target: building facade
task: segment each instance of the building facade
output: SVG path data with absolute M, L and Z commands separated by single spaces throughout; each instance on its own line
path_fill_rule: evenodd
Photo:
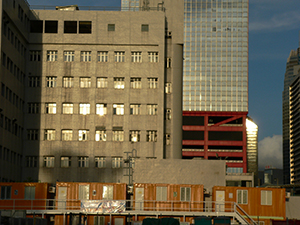
M 38 180 L 43 182 L 68 181 L 120 182 L 125 179 L 123 169 L 124 159 L 131 154 L 132 164 L 135 156 L 141 159 L 181 159 L 182 89 L 183 27 L 182 22 L 176 23 L 176 21 L 183 21 L 183 1 L 176 1 L 178 11 L 166 13 L 164 7 L 150 8 L 145 12 L 85 11 L 75 6 L 54 8 L 47 10 L 29 10 L 29 6 L 22 0 L 13 1 L 3 0 L 1 1 L 3 17 L 1 41 L 2 63 L 0 80 L 1 84 L 1 118 L 3 126 L 0 145 L 3 159 L 9 163 L 19 158 L 13 152 L 20 153 L 20 161 L 15 161 L 19 165 L 23 165 L 22 176 L 12 178 L 11 181 L 24 180 Z M 22 81 L 17 86 L 14 82 L 19 76 Z M 16 44 L 13 36 L 23 38 Z M 7 148 L 11 153 L 7 161 L 6 156 Z M 0 179 L 7 181 L 4 173 Z M 17 75 L 11 74 L 15 67 Z M 16 150 L 8 144 L 17 145 Z M 16 103 L 17 94 L 21 103 Z M 21 174 L 21 167 L 15 174 Z M 20 46 L 20 53 L 15 54 Z M 5 166 L 1 163 L 2 172 Z M 22 71 L 18 76 L 18 68 Z M 10 23 L 5 23 L 6 18 Z

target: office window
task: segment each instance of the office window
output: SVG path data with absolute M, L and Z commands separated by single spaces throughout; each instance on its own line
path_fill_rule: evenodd
M 64 51 L 64 61 L 67 62 L 73 62 L 74 60 L 75 52 L 73 51 Z
M 91 78 L 89 77 L 81 77 L 80 80 L 80 88 L 90 88 L 91 86 Z
M 263 191 L 262 189 L 261 194 L 261 205 L 272 205 L 272 191 Z
M 50 141 L 54 141 L 55 139 L 55 130 L 51 129 L 46 129 L 44 132 L 44 140 Z
M 113 186 L 111 185 L 103 185 L 103 189 L 102 198 L 104 200 L 114 200 L 113 194 L 114 192 L 113 190 Z M 113 168 L 115 168 L 114 166 Z
M 180 190 L 180 201 L 190 201 L 191 199 L 191 188 L 189 187 L 181 187 Z
M 78 137 L 79 135 L 79 141 L 87 141 L 88 139 L 89 130 L 79 130 Z
M 24 197 L 25 200 L 34 200 L 35 198 L 35 187 L 33 186 L 25 186 L 25 190 Z
M 170 145 L 170 140 L 171 142 L 170 137 L 171 139 L 170 135 L 171 134 L 165 134 L 165 143 L 166 145 Z
M 107 77 L 97 77 L 97 88 L 107 88 L 108 82 L 107 81 Z
M 124 89 L 125 85 L 125 82 L 123 77 L 115 77 L 114 80 L 114 88 L 117 89 Z
M 41 61 L 41 51 L 30 51 L 30 61 Z
M 26 159 L 26 167 L 30 168 L 34 168 L 37 167 L 37 156 L 27 156 Z
M 56 81 L 57 77 L 51 76 L 47 76 L 46 79 L 46 87 L 52 87 L 50 88 L 56 87 Z
M 1 200 L 6 200 L 11 199 L 11 186 L 1 186 Z
M 31 114 L 35 114 L 39 113 L 39 103 L 28 103 L 28 113 Z
M 120 128 L 118 127 L 114 127 L 113 130 L 113 141 L 120 141 L 120 142 L 124 141 L 124 132 L 120 126 Z
M 121 157 L 112 157 L 112 168 L 121 168 L 122 166 L 123 158 Z
M 29 76 L 28 79 L 29 83 L 28 84 L 29 87 L 40 87 L 40 77 L 34 76 Z
M 84 34 L 91 34 L 92 32 L 92 21 L 79 21 L 79 33 Z
M 153 89 L 157 89 L 158 87 L 158 78 L 148 78 L 148 88 Z
M 36 129 L 31 129 L 27 130 L 27 140 L 38 140 L 38 130 Z
M 140 113 L 140 104 L 131 104 L 130 107 L 130 115 L 139 115 Z
M 130 133 L 129 140 L 132 142 L 139 142 L 140 140 L 140 131 L 138 130 L 131 130 Z
M 56 114 L 56 103 L 46 103 L 45 106 L 45 113 L 48 114 Z
M 158 105 L 156 104 L 148 104 L 147 107 L 147 114 L 150 115 L 157 115 L 157 111 Z
M 167 187 L 157 186 L 156 189 L 156 201 L 167 201 Z
M 65 168 L 70 167 L 71 167 L 71 157 L 69 156 L 65 156 L 61 157 L 61 167 Z
M 30 32 L 33 33 L 43 33 L 43 21 L 41 20 L 31 20 L 30 23 Z M 16 41 L 15 42 L 16 44 Z
M 95 157 L 95 167 L 98 168 L 105 168 L 106 166 L 106 158 L 104 157 Z
M 141 31 L 144 32 L 148 32 L 149 30 L 149 25 L 147 24 L 142 24 L 141 27 Z
M 159 58 L 158 57 L 158 52 L 148 52 L 148 56 L 149 62 L 154 63 L 158 62 Z
M 66 88 L 72 88 L 74 85 L 74 78 L 72 77 L 63 77 L 63 87 Z
M 131 52 L 131 62 L 136 62 L 141 63 L 142 61 L 142 52 Z
M 64 33 L 77 33 L 77 21 L 64 21 Z
M 115 54 L 115 62 L 125 62 L 125 52 L 120 51 L 116 51 Z
M 115 24 L 108 24 L 108 31 L 115 31 Z
M 57 33 L 58 31 L 58 21 L 49 21 L 51 20 L 47 21 L 46 19 L 45 24 L 45 33 Z
M 141 78 L 130 78 L 130 82 L 132 90 L 133 89 L 140 89 L 141 87 Z
M 80 103 L 79 106 L 79 113 L 83 115 L 91 114 L 90 113 L 90 104 L 88 103 Z
M 168 94 L 172 93 L 172 83 L 166 83 L 165 86 L 165 93 Z
M 107 114 L 107 104 L 96 104 L 96 114 L 102 116 Z
M 108 62 L 108 52 L 106 51 L 98 51 L 97 56 L 98 58 L 98 62 Z
M 89 167 L 89 157 L 85 156 L 81 156 L 79 157 L 78 158 L 78 167 L 85 168 Z
M 47 51 L 47 61 L 52 61 L 50 62 L 57 61 L 57 51 Z
M 98 129 L 100 130 L 96 130 L 95 137 L 95 141 L 106 141 L 106 130 L 104 129 L 102 130 Z
M 113 115 L 124 115 L 124 104 L 113 104 Z
M 237 203 L 240 204 L 248 204 L 248 191 L 246 190 L 237 190 Z
M 152 130 L 148 130 L 147 133 L 147 142 L 156 142 L 157 140 L 157 131 Z
M 171 120 L 171 114 L 172 116 L 171 109 L 166 109 L 166 115 L 165 116 L 166 120 Z
M 44 167 L 51 168 L 53 168 L 54 167 L 55 157 L 53 156 L 44 156 Z
M 72 141 L 72 137 L 73 131 L 71 130 L 62 130 L 62 141 Z
M 62 106 L 62 113 L 65 114 L 73 114 L 73 103 L 63 103 Z
M 171 58 L 166 58 L 166 68 L 171 68 L 172 64 L 171 63 Z
M 81 61 L 84 62 L 90 62 L 91 60 L 91 51 L 81 51 Z

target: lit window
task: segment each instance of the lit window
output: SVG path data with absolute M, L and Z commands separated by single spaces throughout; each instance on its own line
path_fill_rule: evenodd
M 89 77 L 81 77 L 80 80 L 80 88 L 90 88 L 91 86 L 91 78 Z
M 47 51 L 47 61 L 52 61 L 50 62 L 57 61 L 57 51 Z
M 104 129 L 102 130 L 96 130 L 95 137 L 95 141 L 106 141 L 106 130 Z
M 166 109 L 166 115 L 165 116 L 166 120 L 171 120 L 171 109 Z
M 117 89 L 124 89 L 125 85 L 125 82 L 123 77 L 118 77 L 120 78 L 115 77 L 114 80 L 114 88 Z
M 142 61 L 142 53 L 140 52 L 131 52 L 131 62 L 136 62 L 141 63 Z
M 30 51 L 30 61 L 41 61 L 41 51 Z
M 237 203 L 240 204 L 248 204 L 248 191 L 246 190 L 237 190 Z
M 90 104 L 88 103 L 81 103 L 79 104 L 80 110 L 79 109 L 80 112 L 78 113 L 85 115 L 90 114 Z
M 266 191 L 262 190 L 261 193 L 261 205 L 272 205 L 272 191 Z
M 35 187 L 33 186 L 25 186 L 25 190 L 24 197 L 25 200 L 34 200 L 35 198 Z
M 150 115 L 157 115 L 157 108 L 158 108 L 157 104 L 148 104 L 147 107 L 147 114 Z
M 113 157 L 112 160 L 112 168 L 121 168 L 122 166 L 123 158 L 121 157 Z
M 96 104 L 96 114 L 102 116 L 107 114 L 107 104 Z
M 103 189 L 102 198 L 104 200 L 114 200 L 114 194 L 113 196 L 114 191 L 113 190 L 113 186 L 111 185 L 103 185 Z M 112 168 L 117 168 L 122 167 L 120 166 L 118 167 L 114 167 Z
M 124 130 L 123 132 L 122 127 L 114 127 L 113 130 L 113 141 L 124 141 Z
M 31 114 L 35 114 L 39 113 L 39 103 L 28 103 L 28 113 Z
M 46 103 L 45 106 L 45 113 L 48 114 L 56 114 L 56 103 Z
M 164 187 L 160 186 L 162 187 L 157 186 L 156 189 L 156 201 L 167 201 L 167 187 Z
M 84 168 L 89 167 L 89 157 L 85 156 L 82 156 L 78 157 L 78 167 L 80 167 Z
M 55 140 L 55 130 L 50 129 L 52 130 L 47 129 L 49 130 L 45 130 L 44 136 L 44 140 L 51 141 Z
M 73 131 L 71 130 L 62 130 L 62 141 L 72 141 L 72 139 Z
M 131 104 L 130 107 L 130 115 L 139 115 L 140 113 L 140 104 Z
M 95 157 L 95 167 L 98 168 L 105 168 L 106 166 L 106 158 L 104 157 Z
M 37 167 L 37 156 L 27 156 L 26 159 L 26 167 L 33 168 Z
M 81 141 L 87 141 L 88 139 L 89 130 L 79 130 L 78 137 L 80 142 Z
M 55 167 L 54 166 L 55 157 L 53 156 L 44 156 L 44 167 L 51 168 Z
M 1 186 L 1 200 L 6 200 L 11 199 L 11 186 Z
M 152 130 L 148 130 L 147 133 L 147 142 L 156 142 L 157 140 L 157 131 Z
M 129 137 L 131 142 L 139 142 L 140 140 L 140 131 L 136 130 L 132 130 L 131 132 L 130 130 L 130 137 Z
M 189 187 L 181 187 L 180 190 L 180 201 L 190 201 L 191 199 L 191 188 Z
M 62 107 L 63 114 L 73 114 L 73 103 L 64 103 L 63 102 Z
M 63 87 L 68 88 L 72 88 L 73 87 L 74 79 L 73 77 L 63 77 Z
M 40 77 L 34 76 L 30 76 L 29 78 L 28 76 L 29 86 L 30 87 L 40 87 Z
M 133 89 L 140 89 L 141 87 L 141 78 L 130 78 L 130 82 L 132 90 Z
M 74 55 L 75 55 L 74 51 L 64 51 L 64 61 L 67 62 L 73 62 L 74 60 Z
M 98 51 L 98 62 L 108 62 L 108 52 L 106 51 Z
M 170 145 L 170 134 L 166 134 L 165 137 L 165 143 L 166 145 Z
M 49 76 L 47 77 L 46 78 L 46 83 L 47 87 L 52 87 L 50 88 L 56 87 L 56 81 L 57 77 Z
M 90 62 L 91 60 L 91 51 L 81 51 L 81 61 L 84 62 Z
M 107 81 L 107 77 L 98 77 L 97 80 L 97 88 L 107 88 L 107 83 L 108 85 Z
M 61 158 L 61 167 L 66 168 L 71 167 L 71 157 L 69 156 L 64 156 L 62 157 Z
M 158 78 L 148 78 L 148 88 L 152 89 L 156 89 L 158 86 Z
M 115 52 L 115 62 L 125 62 L 125 52 L 121 52 L 117 51 L 119 52 Z
M 113 104 L 113 114 L 116 115 L 124 115 L 124 104 Z
M 142 24 L 141 27 L 141 31 L 144 32 L 148 32 L 149 30 L 149 25 L 147 24 Z
M 172 83 L 166 83 L 165 86 L 165 93 L 169 94 L 172 93 Z
M 153 63 L 158 62 L 158 52 L 148 52 L 148 56 L 149 62 Z
M 36 129 L 31 129 L 27 130 L 27 140 L 38 140 L 38 130 Z

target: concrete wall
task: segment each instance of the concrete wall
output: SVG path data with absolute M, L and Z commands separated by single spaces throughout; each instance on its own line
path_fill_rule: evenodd
M 296 219 L 300 220 L 299 208 L 300 202 L 300 197 L 298 196 L 291 196 L 286 202 L 286 217 L 289 219 Z

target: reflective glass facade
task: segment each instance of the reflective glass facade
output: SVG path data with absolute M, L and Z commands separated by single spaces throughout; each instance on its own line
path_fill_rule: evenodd
M 217 111 L 248 112 L 248 0 L 185 0 L 184 29 L 184 70 L 183 93 L 183 111 Z
M 247 163 L 248 173 L 254 173 L 254 180 L 255 184 L 253 185 L 257 186 L 258 176 L 258 126 L 248 117 L 246 120 L 247 143 Z

